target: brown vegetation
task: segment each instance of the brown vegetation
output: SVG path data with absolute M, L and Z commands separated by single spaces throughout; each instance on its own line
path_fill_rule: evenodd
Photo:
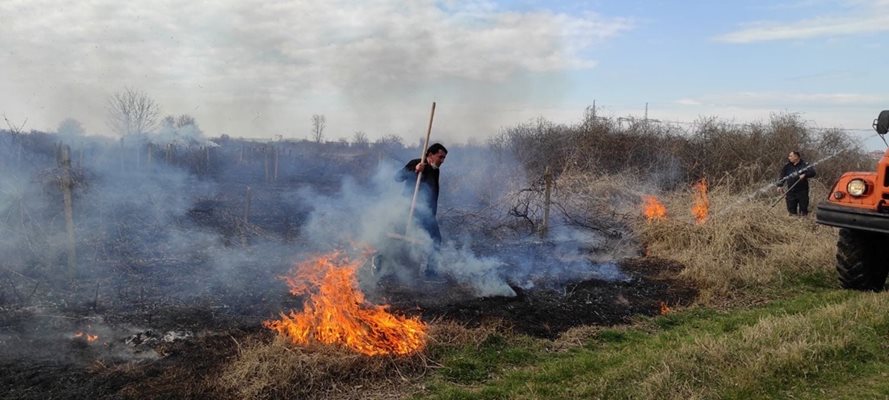
M 873 163 L 851 138 L 836 129 L 821 130 L 809 126 L 796 114 L 774 114 L 767 123 L 736 124 L 712 118 L 702 119 L 689 129 L 642 120 L 623 123 L 619 120 L 595 117 L 588 112 L 583 121 L 574 125 L 560 125 L 542 119 L 508 129 L 491 141 L 493 147 L 510 153 L 523 163 L 530 177 L 543 176 L 546 166 L 558 175 L 568 172 L 590 174 L 595 176 L 628 174 L 643 177 L 659 189 L 671 190 L 705 177 L 715 182 L 730 177 L 733 188 L 741 188 L 776 179 L 788 152 L 794 150 L 801 151 L 804 159 L 810 162 L 821 161 L 817 169 L 822 180 L 833 182 L 843 171 L 871 168 Z
M 833 273 L 836 236 L 835 229 L 815 224 L 811 217 L 788 217 L 782 201 L 773 208 L 769 202 L 758 199 L 746 200 L 725 186 L 713 188 L 710 194 L 711 209 L 716 211 L 704 224 L 694 224 L 689 208 L 692 196 L 689 192 L 676 192 L 665 198 L 670 219 L 647 221 L 641 220 L 635 225 L 648 255 L 677 260 L 685 265 L 684 276 L 698 283 L 702 290 L 701 302 L 707 302 L 734 297 L 740 290 L 778 284 L 786 280 L 813 273 Z
M 408 356 L 365 356 L 352 351 L 330 346 L 297 347 L 280 338 L 270 341 L 257 341 L 243 345 L 236 359 L 226 366 L 214 385 L 223 393 L 232 394 L 234 398 L 264 399 L 283 398 L 319 399 L 334 398 L 354 399 L 375 398 L 401 398 L 420 377 L 438 367 L 429 357 L 431 353 L 467 345 L 478 345 L 491 335 L 504 332 L 504 328 L 496 324 L 470 329 L 452 321 L 436 321 L 430 325 L 430 348 Z

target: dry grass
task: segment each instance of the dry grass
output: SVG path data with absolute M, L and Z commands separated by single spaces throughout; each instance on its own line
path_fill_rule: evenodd
M 709 193 L 711 218 L 702 224 L 694 224 L 690 211 L 692 195 L 688 192 L 676 192 L 662 199 L 668 208 L 668 219 L 650 222 L 639 219 L 635 228 L 647 250 L 647 255 L 675 260 L 686 265 L 683 275 L 699 284 L 702 289 L 701 300 L 705 303 L 734 296 L 738 290 L 773 284 L 805 274 L 833 271 L 837 230 L 815 224 L 814 217 L 800 218 L 787 216 L 782 202 L 771 208 L 773 198 L 747 200 L 735 193 L 717 187 Z
M 503 323 L 495 321 L 489 321 L 479 327 L 469 328 L 458 322 L 450 320 L 439 319 L 430 323 L 429 338 L 429 347 L 436 348 L 454 348 L 466 346 L 478 346 L 493 335 L 511 335 L 512 333 L 509 327 Z
M 601 332 L 605 328 L 601 326 L 589 325 L 581 325 L 583 326 L 572 327 L 561 334 L 552 344 L 551 349 L 555 351 L 561 351 L 583 346 L 587 344 Z M 609 328 L 613 330 L 617 328 Z
M 491 335 L 504 332 L 503 326 L 493 325 L 470 329 L 452 321 L 438 321 L 430 324 L 428 347 L 423 352 L 405 357 L 369 357 L 336 347 L 320 346 L 307 348 L 295 346 L 280 338 L 267 342 L 259 340 L 244 345 L 237 358 L 227 365 L 216 381 L 216 388 L 222 393 L 232 394 L 233 398 L 254 399 L 277 399 L 281 398 L 324 399 L 402 398 L 414 390 L 414 384 L 427 373 L 438 366 L 429 354 L 444 349 L 473 345 L 478 346 Z
M 257 342 L 245 345 L 237 359 L 230 363 L 220 375 L 216 384 L 221 392 L 233 394 L 233 398 L 266 399 L 292 398 L 309 399 L 353 399 L 365 398 L 372 392 L 376 398 L 392 397 L 398 386 L 423 375 L 430 367 L 424 353 L 404 357 L 370 357 L 339 348 L 322 346 L 311 348 L 296 347 L 283 339 L 278 338 L 269 343 Z

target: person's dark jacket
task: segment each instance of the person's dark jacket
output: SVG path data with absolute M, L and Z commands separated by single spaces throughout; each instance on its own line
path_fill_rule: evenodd
M 421 182 L 417 200 L 418 204 L 424 204 L 433 218 L 437 213 L 437 209 L 439 190 L 439 169 L 433 167 L 427 164 L 422 173 Z M 405 190 L 412 195 L 416 183 L 417 175 L 415 168 L 419 163 L 421 159 L 414 159 L 409 162 L 400 170 L 396 174 L 396 180 L 405 182 L 406 187 Z
M 791 192 L 798 193 L 808 193 L 809 189 L 808 180 L 817 176 L 817 174 L 813 166 L 810 165 L 803 160 L 801 160 L 795 165 L 789 162 L 782 168 L 777 186 L 786 186 Z M 806 178 L 798 182 L 800 174 L 805 174 Z

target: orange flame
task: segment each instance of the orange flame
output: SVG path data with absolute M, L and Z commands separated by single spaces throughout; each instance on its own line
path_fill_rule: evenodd
M 338 251 L 299 263 L 290 276 L 283 277 L 293 295 L 309 294 L 302 312 L 291 311 L 287 314 L 281 314 L 281 319 L 263 322 L 264 326 L 277 332 L 295 344 L 304 345 L 315 343 L 342 345 L 367 356 L 391 354 L 404 355 L 421 350 L 425 345 L 427 326 L 417 317 L 411 318 L 396 316 L 387 312 L 387 307 L 367 303 L 362 292 L 357 288 L 356 272 L 361 263 L 351 261 Z
M 74 337 L 77 338 L 82 338 L 86 340 L 87 342 L 91 343 L 96 341 L 99 339 L 98 335 L 93 335 L 91 334 L 78 331 L 74 333 Z
M 665 302 L 661 301 L 660 304 L 660 314 L 663 315 L 664 315 L 671 312 L 672 311 L 671 309 Z
M 708 219 L 709 213 L 709 201 L 707 193 L 708 189 L 706 178 L 702 178 L 699 182 L 695 183 L 694 188 L 694 202 L 691 211 L 697 223 L 700 224 L 704 223 Z
M 657 220 L 662 220 L 666 218 L 666 209 L 664 205 L 654 196 L 647 195 L 643 197 L 644 201 L 643 208 L 643 214 L 648 221 Z

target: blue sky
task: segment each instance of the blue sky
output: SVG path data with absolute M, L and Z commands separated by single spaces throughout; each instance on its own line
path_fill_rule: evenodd
M 77 4 L 56 0 L 2 0 L 0 4 L 0 94 L 0 112 L 13 122 L 28 119 L 27 128 L 53 131 L 63 118 L 74 117 L 92 134 L 108 133 L 105 99 L 125 86 L 145 91 L 160 104 L 164 114 L 191 114 L 210 137 L 225 133 L 235 136 L 308 138 L 312 113 L 327 116 L 327 139 L 351 138 L 355 131 L 364 131 L 371 139 L 394 133 L 411 141 L 422 135 L 431 101 L 438 101 L 435 134 L 442 141 L 480 140 L 505 128 L 538 117 L 568 123 L 579 121 L 585 107 L 595 101 L 601 115 L 642 117 L 647 102 L 649 118 L 687 123 L 709 115 L 736 122 L 766 121 L 773 112 L 797 112 L 814 127 L 843 127 L 872 147 L 881 142 L 867 130 L 880 109 L 889 109 L 889 0 L 798 1 L 554 1 L 412 0 L 250 2 L 230 0 L 203 3 L 175 0 L 121 2 L 98 0 Z

